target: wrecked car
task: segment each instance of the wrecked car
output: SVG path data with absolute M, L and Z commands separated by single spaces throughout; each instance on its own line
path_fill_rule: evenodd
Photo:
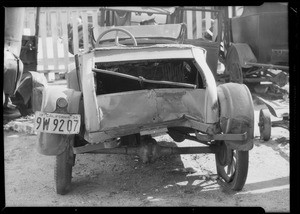
M 254 112 L 252 98 L 248 88 L 244 84 L 232 83 L 227 83 L 217 86 L 213 75 L 206 61 L 206 50 L 200 47 L 182 43 L 187 27 L 183 24 L 168 24 L 164 25 L 150 25 L 111 27 L 102 27 L 98 38 L 94 40 L 93 49 L 84 53 L 75 56 L 76 69 L 67 74 L 68 88 L 53 86 L 43 88 L 41 110 L 35 113 L 35 128 L 38 132 L 38 151 L 43 154 L 55 156 L 56 160 L 54 172 L 56 192 L 61 195 L 69 192 L 71 188 L 72 168 L 75 163 L 76 154 L 89 153 L 138 155 L 144 163 L 150 163 L 162 156 L 177 154 L 188 154 L 211 153 L 215 154 L 216 168 L 221 182 L 232 190 L 241 190 L 245 183 L 248 171 L 249 151 L 253 148 L 254 128 Z M 198 147 L 170 147 L 157 143 L 153 136 L 159 134 L 167 134 L 176 142 L 183 142 L 186 138 L 200 143 Z

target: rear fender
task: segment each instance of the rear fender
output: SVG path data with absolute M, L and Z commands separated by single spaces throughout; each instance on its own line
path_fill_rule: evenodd
M 56 102 L 58 98 L 62 97 L 66 99 L 68 103 L 67 112 L 65 113 L 79 113 L 79 104 L 81 97 L 81 92 L 76 91 L 72 89 L 68 89 L 63 87 L 50 86 L 43 89 L 43 97 L 42 102 L 41 111 L 51 113 L 55 111 L 56 107 Z M 67 135 L 47 133 L 40 132 L 38 138 L 38 152 L 45 155 L 58 155 L 62 153 L 65 149 L 67 145 L 66 141 L 67 142 L 74 142 L 68 138 L 74 138 L 74 135 Z
M 243 84 L 231 83 L 227 83 L 218 86 L 218 97 L 220 109 L 220 126 L 223 133 L 230 134 L 242 134 L 247 132 L 247 140 L 243 141 L 225 141 L 226 145 L 230 148 L 236 150 L 247 151 L 253 148 L 254 130 L 254 108 L 251 94 L 247 86 Z

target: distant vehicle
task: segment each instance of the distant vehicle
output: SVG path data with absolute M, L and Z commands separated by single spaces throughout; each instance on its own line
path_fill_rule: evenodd
M 41 110 L 35 113 L 35 128 L 38 132 L 39 152 L 45 155 L 53 155 L 56 159 L 54 172 L 56 190 L 57 194 L 65 194 L 71 189 L 72 168 L 75 163 L 76 154 L 88 153 L 113 154 L 138 154 L 143 162 L 153 162 L 162 155 L 183 154 L 214 153 L 216 157 L 216 166 L 220 180 L 232 190 L 242 190 L 247 177 L 249 157 L 249 150 L 253 148 L 254 128 L 254 112 L 252 98 L 248 88 L 244 84 L 230 83 L 217 86 L 213 74 L 206 61 L 207 52 L 204 48 L 182 43 L 186 33 L 186 26 L 182 24 L 164 24 L 160 25 L 142 25 L 101 28 L 101 34 L 94 41 L 92 50 L 75 56 L 76 68 L 67 75 L 68 88 L 53 86 L 45 87 L 42 94 L 42 103 Z M 179 142 L 190 139 L 205 145 L 197 147 L 172 147 L 158 145 L 152 135 L 169 134 L 174 141 Z
M 5 8 L 5 34 L 4 57 L 4 76 L 3 99 L 4 112 L 8 115 L 13 114 L 17 111 L 23 116 L 31 114 L 35 111 L 40 109 L 41 102 L 36 99 L 35 93 L 41 93 L 41 89 L 47 85 L 47 80 L 43 74 L 37 72 L 37 58 L 38 24 L 36 27 L 36 34 L 31 36 L 22 35 L 23 31 L 23 25 L 25 12 L 25 8 Z M 39 17 L 39 8 L 37 8 L 37 16 L 36 23 L 38 23 Z
M 268 2 L 258 6 L 244 6 L 240 15 L 225 20 L 225 43 L 226 54 L 225 65 L 226 69 L 225 72 L 230 82 L 234 82 L 255 85 L 259 85 L 263 82 L 268 82 L 270 87 L 274 88 L 274 90 L 279 90 L 288 83 L 289 70 L 288 43 L 288 12 L 287 3 L 272 2 Z

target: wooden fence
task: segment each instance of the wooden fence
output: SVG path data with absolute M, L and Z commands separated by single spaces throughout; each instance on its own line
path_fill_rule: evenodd
M 94 27 L 94 32 L 96 39 L 99 34 L 100 12 L 98 7 L 42 7 L 40 10 L 40 22 L 38 54 L 38 71 L 45 72 L 49 71 L 52 72 L 66 72 L 70 69 L 74 69 L 74 55 L 70 54 L 68 50 L 68 24 L 73 25 L 73 45 L 75 54 L 79 52 L 78 41 L 79 36 L 77 31 L 78 23 L 78 18 L 81 17 L 83 28 L 83 41 L 84 51 L 87 51 L 89 47 L 88 34 L 88 23 Z M 201 38 L 205 30 L 210 28 L 213 22 L 214 16 L 211 12 L 189 11 L 185 11 L 184 20 L 187 25 L 187 35 L 188 39 L 194 39 Z M 35 35 L 35 28 L 36 8 L 26 8 L 25 23 L 24 34 Z M 229 7 L 229 14 L 231 17 L 234 13 L 231 7 Z M 210 9 L 210 7 L 205 7 L 206 9 Z

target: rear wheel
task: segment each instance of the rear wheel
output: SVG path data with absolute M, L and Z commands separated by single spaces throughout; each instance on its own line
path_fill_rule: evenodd
M 71 146 L 70 142 L 67 142 L 67 146 L 64 152 L 56 156 L 55 166 L 54 171 L 54 175 L 56 190 L 57 194 L 63 195 L 67 193 L 70 189 L 72 176 L 72 168 L 75 162 L 75 155 L 73 152 L 72 146 Z M 70 138 L 73 139 L 73 137 Z
M 221 181 L 224 185 L 226 187 L 232 190 L 237 191 L 241 190 L 245 184 L 248 172 L 249 155 L 249 151 L 241 151 L 233 150 L 227 147 L 224 141 L 218 143 L 220 143 L 220 150 L 215 155 L 217 172 L 219 176 Z
M 262 109 L 260 110 L 259 119 L 259 124 L 258 122 L 260 133 L 260 138 L 264 140 L 264 141 L 268 141 L 270 139 L 271 135 L 271 124 L 270 113 L 268 109 Z

